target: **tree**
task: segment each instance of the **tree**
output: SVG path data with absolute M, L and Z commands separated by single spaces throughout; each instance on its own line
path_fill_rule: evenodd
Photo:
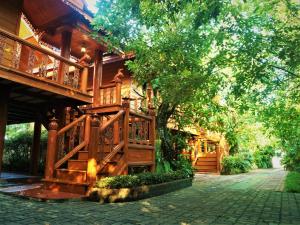
M 156 97 L 157 117 L 157 127 L 159 135 L 162 140 L 162 149 L 165 158 L 170 161 L 175 157 L 167 128 L 168 121 L 172 118 L 176 120 L 178 124 L 183 126 L 187 123 L 196 123 L 205 121 L 211 124 L 210 118 L 226 110 L 226 105 L 221 107 L 213 101 L 218 96 L 226 103 L 231 96 L 239 97 L 243 95 L 248 95 L 260 85 L 270 83 L 278 74 L 278 70 L 282 71 L 287 70 L 291 72 L 295 65 L 293 60 L 285 58 L 281 52 L 287 49 L 281 46 L 284 41 L 281 35 L 289 36 L 291 32 L 295 32 L 295 27 L 289 28 L 282 28 L 282 18 L 278 18 L 271 10 L 283 8 L 290 12 L 295 12 L 294 4 L 289 1 L 272 0 L 264 1 L 237 1 L 205 0 L 201 1 L 187 0 L 165 0 L 161 1 L 145 0 L 107 0 L 98 2 L 98 12 L 95 17 L 94 24 L 95 30 L 103 30 L 105 40 L 112 46 L 116 46 L 127 52 L 134 52 L 135 60 L 126 63 L 140 85 L 150 81 L 157 93 Z M 291 56 L 299 53 L 290 51 Z M 293 39 L 295 45 L 299 40 Z M 279 68 L 277 61 L 281 62 Z M 284 65 L 289 65 L 288 70 Z M 214 124 L 220 124 L 214 120 Z

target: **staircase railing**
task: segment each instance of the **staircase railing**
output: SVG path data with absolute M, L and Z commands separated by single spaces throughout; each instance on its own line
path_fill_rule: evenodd
M 99 146 L 99 154 L 100 162 L 97 166 L 97 173 L 99 173 L 110 161 L 119 151 L 123 150 L 124 144 L 125 146 L 124 137 L 124 126 L 125 112 L 124 110 L 120 110 L 120 111 L 106 122 L 100 129 L 99 134 L 100 139 Z
M 58 138 L 58 143 L 62 148 L 58 149 L 62 152 L 58 152 L 58 157 L 60 158 L 55 164 L 54 168 L 56 169 L 63 165 L 66 162 L 72 157 L 80 150 L 88 145 L 89 141 L 89 136 L 88 138 L 85 134 L 88 126 L 87 120 L 89 120 L 87 115 L 82 115 L 82 116 L 72 122 L 60 130 L 59 130 L 57 134 Z M 66 140 L 68 141 L 67 145 L 63 144 Z
M 49 179 L 53 178 L 55 169 L 59 168 L 64 164 L 79 151 L 84 148 L 87 148 L 90 138 L 90 115 L 83 115 L 58 131 L 57 129 L 58 127 L 57 119 L 53 118 L 49 124 L 48 137 L 47 154 L 45 178 Z
M 150 145 L 154 145 L 154 144 L 151 140 L 151 127 L 152 117 L 131 111 L 130 110 L 129 117 L 129 143 L 134 144 Z

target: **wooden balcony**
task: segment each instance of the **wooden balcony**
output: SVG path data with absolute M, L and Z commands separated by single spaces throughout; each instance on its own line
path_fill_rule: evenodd
M 0 83 L 6 85 L 10 85 L 13 89 L 17 86 L 23 86 L 20 88 L 24 93 L 25 89 L 37 96 L 43 97 L 47 96 L 53 98 L 62 99 L 80 104 L 92 103 L 92 96 L 86 92 L 87 75 L 87 71 L 84 67 L 43 48 L 32 44 L 10 33 L 0 29 Z M 34 97 L 32 101 L 37 100 Z
M 59 107 L 88 104 L 92 103 L 92 95 L 88 94 L 86 90 L 87 83 L 88 69 L 54 53 L 24 40 L 6 31 L 0 29 L 0 88 L 9 94 L 8 107 L 8 124 L 17 123 L 30 122 L 34 121 L 38 113 L 44 113 L 52 108 Z M 2 98 L 5 96 L 0 96 Z

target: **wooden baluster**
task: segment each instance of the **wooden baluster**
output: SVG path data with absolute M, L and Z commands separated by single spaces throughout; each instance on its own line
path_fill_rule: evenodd
M 57 58 L 53 58 L 53 64 L 52 75 L 52 79 L 53 81 L 57 81 L 58 77 L 58 67 L 59 61 L 55 59 Z
M 2 60 L 4 57 L 4 51 L 6 47 L 6 38 L 0 34 L 0 64 L 2 64 Z
M 90 185 L 90 187 L 93 187 L 97 177 L 97 152 L 98 148 L 99 132 L 99 128 L 100 122 L 97 114 L 94 114 L 91 119 L 90 134 L 90 139 L 88 149 L 88 162 L 87 175 L 87 179 Z
M 75 68 L 74 72 L 73 73 L 73 77 L 71 81 L 71 86 L 76 89 L 80 88 L 79 87 L 79 82 L 80 72 L 78 68 Z
M 28 61 L 27 66 L 27 72 L 31 74 L 33 74 L 33 69 L 35 64 L 36 58 L 35 54 L 35 50 L 34 50 L 30 48 L 29 51 Z
M 18 69 L 19 67 L 20 59 L 21 55 L 21 51 L 22 45 L 20 43 L 16 42 L 15 42 L 13 55 L 12 62 L 12 68 Z
M 57 132 L 58 126 L 57 119 L 56 119 L 53 117 L 50 121 L 49 125 L 48 134 L 47 154 L 46 157 L 45 176 L 46 179 L 50 179 L 53 178 L 55 161 L 56 161 L 57 147 Z
M 48 56 L 44 54 L 42 56 L 42 61 L 40 65 L 39 66 L 39 72 L 38 76 L 43 77 L 45 77 L 46 79 L 47 75 L 47 70 L 48 60 Z
M 112 87 L 113 88 L 110 88 L 109 97 L 110 101 L 109 99 L 109 104 L 113 104 L 114 102 L 114 87 Z
M 84 134 L 84 141 L 88 144 L 85 147 L 85 151 L 88 151 L 88 147 L 90 142 L 90 138 L 91 126 L 91 115 L 87 114 L 86 121 L 85 119 Z
M 106 105 L 106 89 L 102 89 L 103 91 L 103 105 Z
M 116 104 L 121 105 L 121 94 L 122 82 L 121 80 L 117 80 L 116 83 L 116 89 L 115 87 L 116 95 Z
M 136 136 L 137 126 L 135 117 L 132 117 L 132 143 L 136 143 Z

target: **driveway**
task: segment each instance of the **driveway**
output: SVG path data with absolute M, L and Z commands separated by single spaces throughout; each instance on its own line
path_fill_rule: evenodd
M 229 176 L 207 175 L 196 175 L 194 183 L 192 187 L 160 196 L 134 202 L 124 203 L 106 204 L 102 205 L 94 202 L 76 201 L 60 203 L 50 203 L 33 201 L 0 194 L 0 224 L 118 224 L 122 225 L 129 224 L 237 224 L 300 224 L 300 194 L 287 193 L 282 192 L 284 179 L 286 172 L 281 169 L 268 169 L 266 170 L 256 170 L 246 174 Z

